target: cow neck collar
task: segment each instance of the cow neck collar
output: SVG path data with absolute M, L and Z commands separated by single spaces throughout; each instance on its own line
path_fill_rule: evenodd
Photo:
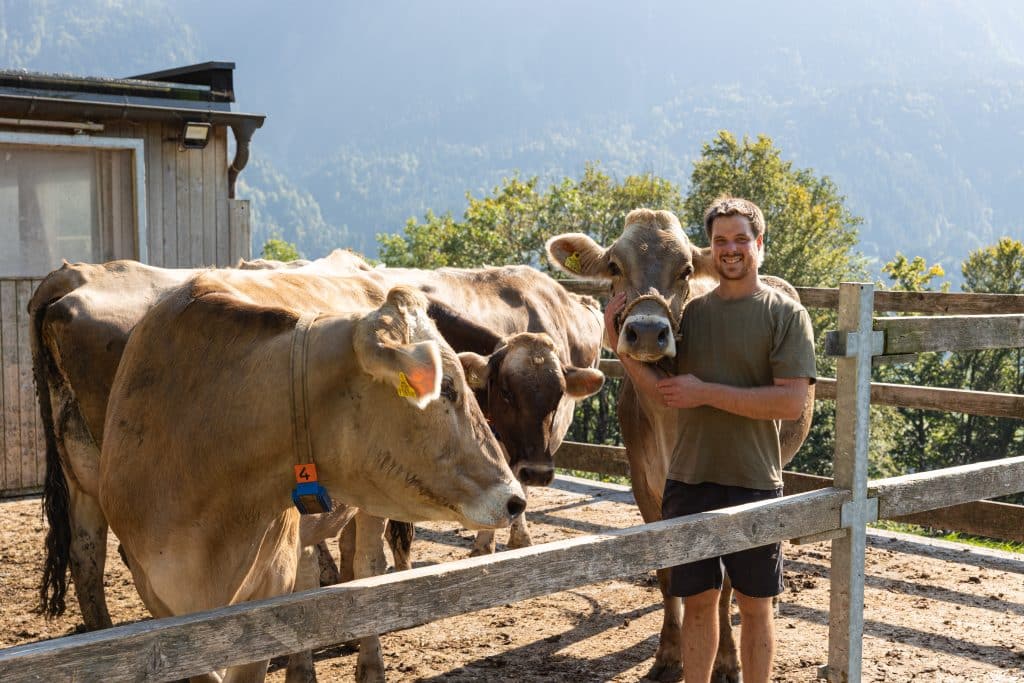
M 290 397 L 293 433 L 293 448 L 296 464 L 315 463 L 311 436 L 309 428 L 309 410 L 307 360 L 309 343 L 309 330 L 315 321 L 320 316 L 319 312 L 301 314 L 295 328 L 290 356 L 291 374 L 291 386 Z

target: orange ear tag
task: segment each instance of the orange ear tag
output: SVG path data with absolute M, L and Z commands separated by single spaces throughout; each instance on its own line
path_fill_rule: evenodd
M 581 270 L 581 261 L 578 252 L 574 252 L 565 259 L 564 266 L 573 273 L 579 273 Z
M 400 397 L 407 398 L 417 398 L 417 393 L 410 383 L 404 372 L 399 372 L 399 384 L 397 388 L 397 392 Z

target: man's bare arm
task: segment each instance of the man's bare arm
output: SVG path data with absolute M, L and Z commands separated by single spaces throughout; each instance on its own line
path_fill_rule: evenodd
M 758 387 L 739 387 L 702 381 L 693 375 L 686 374 L 657 381 L 656 388 L 666 406 L 676 408 L 690 408 L 706 405 L 728 412 L 753 419 L 773 420 L 778 419 L 786 420 L 799 418 L 806 402 L 809 378 L 789 378 L 775 379 L 773 385 Z

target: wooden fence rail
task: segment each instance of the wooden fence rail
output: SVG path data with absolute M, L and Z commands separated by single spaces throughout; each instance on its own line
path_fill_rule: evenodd
M 470 558 L 180 617 L 145 622 L 0 650 L 0 679 L 6 682 L 72 680 L 174 680 L 224 667 L 348 641 L 363 636 L 416 626 L 435 620 L 680 563 L 689 562 L 839 527 L 842 504 L 849 499 L 848 491 L 825 489 L 798 495 L 594 535 L 589 535 L 482 557 Z

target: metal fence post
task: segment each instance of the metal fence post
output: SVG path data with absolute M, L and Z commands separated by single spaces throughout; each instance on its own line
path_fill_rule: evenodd
M 880 333 L 872 333 L 873 285 L 865 283 L 841 283 L 839 292 L 838 321 L 840 334 L 845 333 L 845 353 L 837 359 L 834 476 L 834 486 L 852 491 L 852 500 L 843 507 L 842 522 L 847 531 L 845 535 L 832 541 L 829 637 L 829 655 L 826 676 L 832 683 L 854 683 L 861 679 L 862 655 L 866 524 L 877 519 L 877 499 L 867 500 L 867 463 L 869 432 L 871 361 L 873 353 L 880 353 Z

